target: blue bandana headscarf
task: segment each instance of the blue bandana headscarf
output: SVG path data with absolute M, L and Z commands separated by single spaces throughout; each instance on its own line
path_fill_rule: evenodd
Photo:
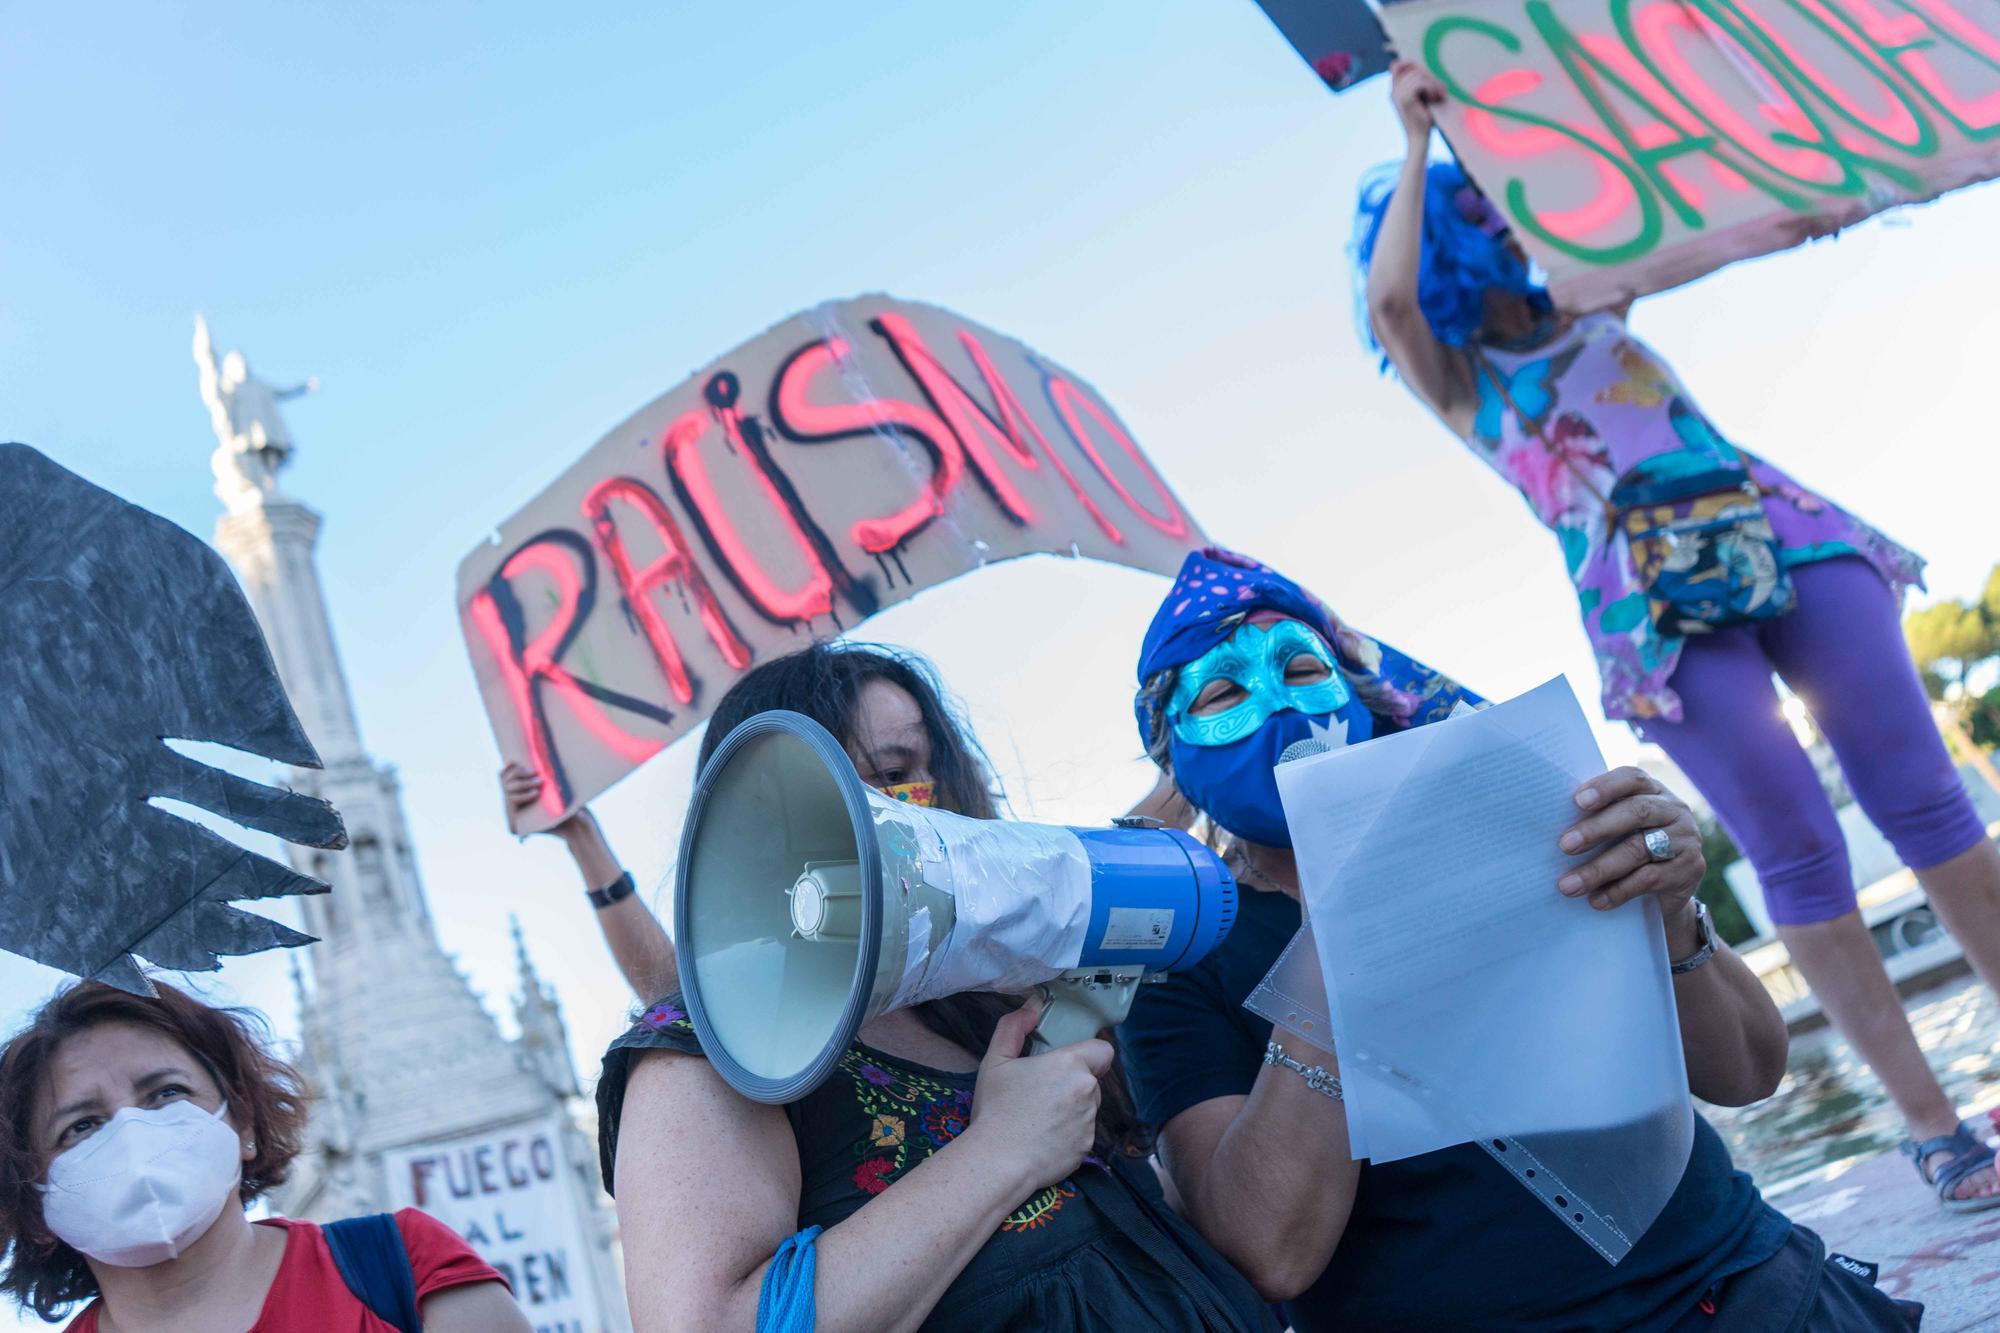
M 1481 703 L 1480 697 L 1425 665 L 1342 624 L 1323 603 L 1295 583 L 1256 560 L 1214 547 L 1189 554 L 1145 635 L 1139 660 L 1135 718 L 1143 745 L 1150 747 L 1168 697 L 1157 677 L 1195 661 L 1232 636 L 1250 611 L 1267 610 L 1301 621 L 1328 642 L 1346 676 L 1374 686 L 1360 690 L 1371 716 L 1358 720 L 1379 732 L 1425 724 L 1448 716 L 1458 702 Z M 1280 713 L 1265 722 L 1260 732 L 1233 746 L 1183 747 L 1176 742 L 1176 775 L 1186 795 L 1231 832 L 1271 845 L 1289 845 L 1272 781 L 1248 791 L 1244 780 L 1249 760 L 1235 750 L 1256 751 L 1256 773 L 1267 779 L 1277 754 L 1263 755 L 1279 742 L 1305 738 L 1308 723 L 1295 713 Z M 1181 769 L 1186 761 L 1218 769 L 1214 784 Z M 1212 808 L 1226 798 L 1232 809 Z M 1365 739 L 1349 724 L 1348 734 Z

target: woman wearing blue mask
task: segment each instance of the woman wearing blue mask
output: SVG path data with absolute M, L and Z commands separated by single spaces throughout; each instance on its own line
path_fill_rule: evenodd
M 90 1302 L 67 1326 L 69 1333 L 137 1333 L 195 1329 L 255 1333 L 529 1333 L 530 1323 L 509 1295 L 505 1280 L 446 1225 L 415 1209 L 321 1226 L 295 1218 L 250 1222 L 245 1207 L 285 1180 L 303 1141 L 308 1093 L 298 1073 L 271 1054 L 248 1012 L 215 1009 L 161 982 L 152 998 L 87 981 L 56 994 L 0 1052 L 0 1289 L 46 1320 L 78 1301 Z
M 1298 875 L 1272 769 L 1289 751 L 1365 743 L 1376 735 L 1434 723 L 1478 699 L 1452 680 L 1340 623 L 1315 597 L 1267 567 L 1223 550 L 1191 554 L 1145 636 L 1135 709 L 1140 735 L 1162 772 L 1161 787 L 1139 811 L 1187 824 L 1208 820 L 1244 890 L 1229 939 L 1198 967 L 1143 990 L 1120 1034 L 1141 1117 L 1157 1131 L 1158 1154 L 1193 1222 L 1300 1329 L 1702 1329 L 1706 1333 L 1773 1328 L 1899 1330 L 1910 1327 L 1889 1299 L 1825 1260 L 1817 1239 L 1769 1207 L 1699 1116 L 1693 1150 L 1676 1194 L 1631 1252 L 1614 1269 L 1479 1148 L 1466 1145 L 1377 1166 L 1349 1159 L 1335 1050 L 1309 1048 L 1243 1006 L 1301 924 Z M 1687 806 L 1634 769 L 1594 777 L 1577 792 L 1579 821 L 1560 838 L 1578 861 L 1549 891 L 1582 898 L 1604 911 L 1652 893 L 1663 910 L 1690 1088 L 1706 1101 L 1740 1105 L 1770 1094 L 1783 1072 L 1787 1035 L 1776 1009 L 1753 975 L 1712 933 L 1692 894 L 1703 873 L 1698 834 Z

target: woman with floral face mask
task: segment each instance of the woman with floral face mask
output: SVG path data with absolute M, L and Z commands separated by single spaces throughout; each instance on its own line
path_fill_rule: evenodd
M 1198 967 L 1143 989 L 1120 1033 L 1142 1119 L 1157 1128 L 1159 1156 L 1196 1226 L 1302 1331 L 1560 1328 L 1729 1332 L 1778 1328 L 1901 1330 L 1909 1327 L 1887 1298 L 1825 1260 L 1815 1238 L 1769 1207 L 1702 1119 L 1680 1185 L 1658 1218 L 1614 1269 L 1479 1148 L 1469 1144 L 1376 1166 L 1349 1158 L 1337 1050 L 1314 1050 L 1243 1006 L 1301 924 L 1298 874 L 1272 768 L 1300 741 L 1339 746 L 1446 719 L 1457 705 L 1479 701 L 1451 680 L 1341 624 L 1315 597 L 1266 566 L 1222 550 L 1191 554 L 1145 636 L 1135 708 L 1140 733 L 1162 773 L 1162 787 L 1140 812 L 1211 821 L 1244 890 L 1230 937 Z M 1711 932 L 1692 895 L 1705 869 L 1688 807 L 1634 769 L 1593 777 L 1576 792 L 1577 823 L 1555 836 L 1576 863 L 1549 889 L 1608 911 L 1651 893 L 1663 912 L 1689 1085 L 1699 1098 L 1742 1105 L 1770 1094 L 1784 1071 L 1786 1028 L 1757 979 Z
M 71 1333 L 132 1333 L 195 1329 L 234 1333 L 384 1333 L 402 1327 L 434 1333 L 526 1333 L 531 1328 L 500 1276 L 445 1225 L 414 1209 L 326 1228 L 292 1219 L 250 1223 L 244 1207 L 284 1180 L 301 1145 L 308 1095 L 299 1075 L 269 1052 L 246 1012 L 214 1009 L 163 983 L 151 999 L 89 981 L 61 991 L 0 1052 L 0 1247 L 8 1252 L 0 1287 L 46 1320 L 77 1300 L 91 1303 L 67 1325 Z M 340 1246 L 368 1297 L 347 1285 L 334 1248 Z M 377 1245 L 373 1261 L 358 1254 Z
M 678 994 L 661 997 L 608 1052 L 597 1088 L 603 1178 L 617 1199 L 634 1329 L 809 1328 L 837 1330 L 1172 1330 L 1251 1333 L 1268 1327 L 1268 1315 L 1247 1283 L 1165 1205 L 1110 1042 L 1093 1038 L 1021 1058 L 1039 1009 L 1015 996 L 965 992 L 889 1013 L 864 1025 L 829 1080 L 786 1107 L 755 1103 L 734 1092 L 708 1064 Z M 802 713 L 834 733 L 863 782 L 887 794 L 981 820 L 998 817 L 991 777 L 973 738 L 946 704 L 929 665 L 909 654 L 864 644 L 822 644 L 760 664 L 720 699 L 701 748 L 704 765 L 735 725 L 770 709 Z

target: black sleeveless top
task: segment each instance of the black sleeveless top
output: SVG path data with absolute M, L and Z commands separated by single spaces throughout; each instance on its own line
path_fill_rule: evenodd
M 1275 1327 L 1248 1282 L 1165 1205 L 1154 1171 L 1142 1157 L 1087 1161 L 1070 1177 L 1025 1199 L 951 1284 L 922 1327 L 977 1333 L 982 1330 L 1210 1330 L 1243 1333 Z M 975 1076 L 924 1067 L 858 1043 L 847 1050 L 831 1079 L 786 1110 L 799 1148 L 802 1184 L 797 1226 L 834 1227 L 955 1138 L 969 1123 Z M 611 1190 L 625 1090 L 633 1058 L 650 1049 L 702 1054 L 678 995 L 655 1004 L 609 1048 L 597 1089 L 600 1155 L 605 1188 Z M 727 1180 L 727 1164 L 718 1163 L 718 1180 Z

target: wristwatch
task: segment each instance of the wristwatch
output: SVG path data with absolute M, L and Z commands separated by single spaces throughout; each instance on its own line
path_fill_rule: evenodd
M 1716 940 L 1710 914 L 1705 904 L 1698 898 L 1693 900 L 1697 924 L 1698 946 L 1694 953 L 1683 959 L 1671 962 L 1670 972 L 1675 975 L 1689 973 L 1701 967 L 1710 960 L 1716 950 Z
M 635 884 L 629 871 L 623 873 L 611 884 L 602 888 L 587 889 L 586 895 L 594 907 L 601 911 L 634 894 Z

